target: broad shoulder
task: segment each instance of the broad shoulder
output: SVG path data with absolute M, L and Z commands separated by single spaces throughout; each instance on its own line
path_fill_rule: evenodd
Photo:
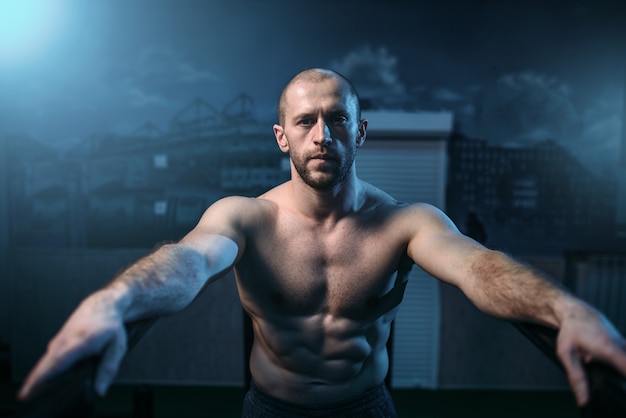
M 240 196 L 229 196 L 218 200 L 208 207 L 195 227 L 180 241 L 198 248 L 203 248 L 216 237 L 226 237 L 235 243 L 239 249 L 239 255 L 243 252 L 248 237 L 255 226 L 264 223 L 271 212 L 271 202 L 262 199 Z
M 401 222 L 406 225 L 406 227 L 414 236 L 418 234 L 423 235 L 430 233 L 458 233 L 458 229 L 451 219 L 440 209 L 429 203 L 418 202 L 416 203 L 406 204 L 402 209 L 400 215 Z
M 444 214 L 442 210 L 431 204 L 422 202 L 406 202 L 400 201 L 378 188 L 362 181 L 365 196 L 363 210 L 375 210 L 393 214 L 395 219 L 399 222 L 407 222 L 416 225 L 421 225 L 427 223 L 440 223 L 438 222 L 450 223 L 449 218 Z
M 230 236 L 233 232 L 246 234 L 256 229 L 260 226 L 274 224 L 276 218 L 289 212 L 294 198 L 287 184 L 282 184 L 256 197 L 231 196 L 220 199 L 209 207 L 200 221 L 199 226 L 212 233 Z M 446 215 L 439 209 L 431 204 L 419 202 L 409 203 L 400 201 L 384 191 L 366 182 L 360 182 L 360 202 L 355 209 L 355 215 L 362 220 L 368 219 L 375 222 L 390 221 L 397 227 L 404 228 L 408 231 L 413 231 L 417 228 L 422 229 L 428 228 L 457 229 Z
M 263 222 L 263 218 L 272 212 L 272 208 L 277 204 L 269 200 L 258 197 L 229 196 L 218 200 L 211 205 L 206 211 L 202 217 L 199 224 L 213 229 L 228 228 L 245 229 L 258 222 Z M 219 233 L 219 231 L 214 232 Z

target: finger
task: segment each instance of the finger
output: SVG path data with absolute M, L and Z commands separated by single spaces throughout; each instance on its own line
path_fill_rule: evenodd
M 18 393 L 18 399 L 24 401 L 31 397 L 43 383 L 49 379 L 50 372 L 50 368 L 46 365 L 47 361 L 47 357 L 44 356 L 37 364 L 29 374 L 23 384 Z
M 613 365 L 622 375 L 626 376 L 626 340 L 622 339 L 603 344 L 596 351 L 593 357 L 588 360 L 598 360 Z
M 25 400 L 34 394 L 39 388 L 56 375 L 63 371 L 62 365 L 53 360 L 54 356 L 48 352 L 47 352 L 36 364 L 27 377 L 18 394 L 18 399 Z
M 587 403 L 589 399 L 589 394 L 587 380 L 584 368 L 580 354 L 575 350 L 570 350 L 567 354 L 563 356 L 563 364 L 565 368 L 569 383 L 576 399 L 577 405 L 581 407 Z
M 104 396 L 115 378 L 122 360 L 126 352 L 127 346 L 127 338 L 125 332 L 120 332 L 117 338 L 113 339 L 104 352 L 96 373 L 95 383 L 95 391 L 100 396 Z
M 18 394 L 18 399 L 25 400 L 31 397 L 49 381 L 71 367 L 74 362 L 70 359 L 63 361 L 59 361 L 55 360 L 55 356 L 51 354 L 45 354 L 39 361 L 27 377 Z
M 614 348 L 617 353 L 617 359 L 616 363 L 618 368 L 622 374 L 626 377 L 626 339 L 622 338 L 619 342 Z
M 68 370 L 82 358 L 89 355 L 93 355 L 93 350 L 86 344 L 77 345 L 70 348 L 66 340 L 53 340 L 50 344 L 48 350 L 41 358 L 29 374 L 18 393 L 18 400 L 26 400 L 31 397 L 50 380 Z

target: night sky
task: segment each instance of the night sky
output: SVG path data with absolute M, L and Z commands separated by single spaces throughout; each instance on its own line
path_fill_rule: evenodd
M 626 3 L 622 1 L 517 1 L 513 0 L 417 1 L 341 0 L 295 1 L 281 0 L 147 1 L 0 0 L 0 135 L 27 134 L 40 141 L 66 149 L 92 135 L 109 133 L 130 134 L 149 121 L 165 132 L 172 117 L 196 96 L 220 108 L 242 92 L 252 97 L 256 119 L 267 122 L 270 135 L 277 95 L 286 81 L 299 70 L 314 66 L 330 67 L 351 77 L 362 95 L 379 108 L 415 111 L 452 110 L 461 132 L 497 143 L 530 143 L 550 138 L 562 143 L 600 175 L 617 164 L 623 124 L 626 70 Z

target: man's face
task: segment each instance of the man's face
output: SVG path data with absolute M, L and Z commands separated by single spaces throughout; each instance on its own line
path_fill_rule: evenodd
M 309 186 L 319 190 L 329 190 L 342 183 L 352 168 L 357 148 L 361 146 L 365 138 L 366 122 L 357 121 L 356 98 L 350 95 L 348 88 L 333 78 L 329 78 L 319 81 L 301 80 L 289 87 L 285 97 L 286 101 L 284 117 L 284 126 L 275 125 L 274 130 L 279 146 L 283 152 L 289 152 L 292 165 L 300 178 Z

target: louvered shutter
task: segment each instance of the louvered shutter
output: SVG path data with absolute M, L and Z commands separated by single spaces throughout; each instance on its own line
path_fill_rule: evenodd
M 429 140 L 422 138 L 385 139 L 379 135 L 368 133 L 368 138 L 363 148 L 359 149 L 357 156 L 357 172 L 360 178 L 380 188 L 399 200 L 407 202 L 428 202 L 444 210 L 445 200 L 446 142 L 439 138 Z M 411 272 L 404 299 L 395 322 L 392 361 L 392 386 L 396 388 L 409 388 L 413 387 L 436 388 L 438 383 L 440 313 L 439 282 L 416 266 Z

